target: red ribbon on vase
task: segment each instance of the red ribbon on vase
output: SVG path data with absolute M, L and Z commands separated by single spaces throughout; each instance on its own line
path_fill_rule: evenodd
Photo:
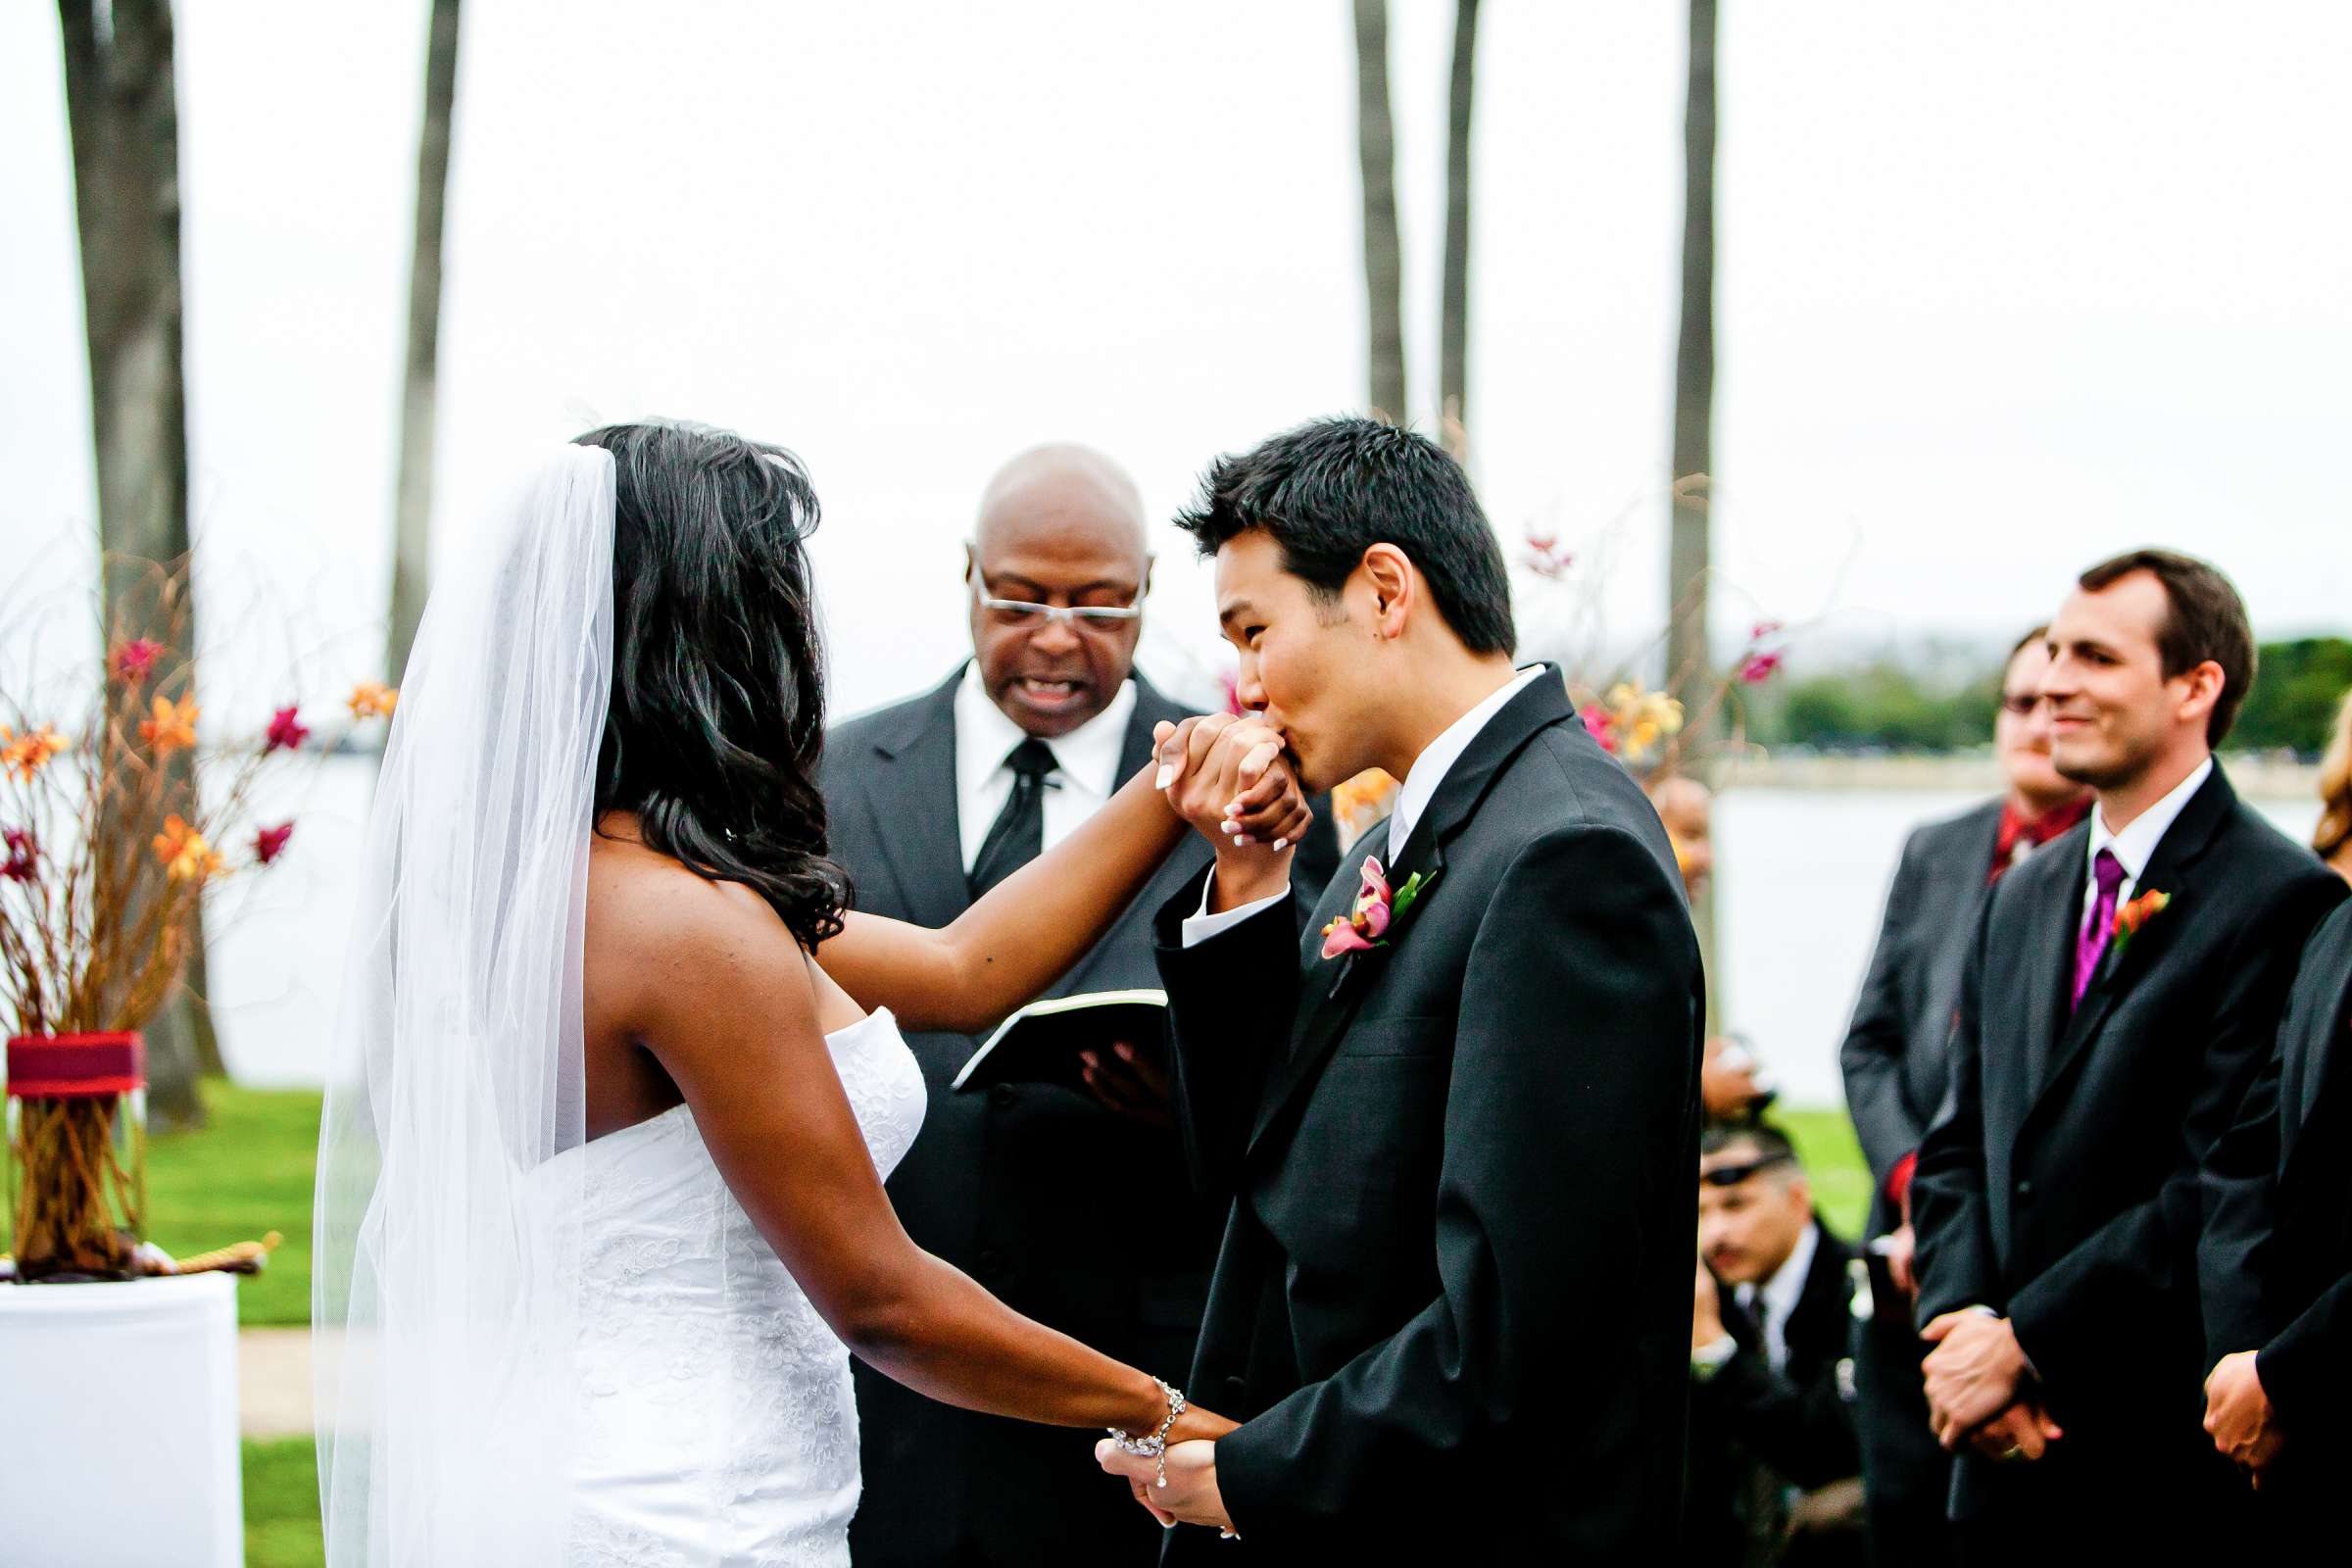
M 97 1098 L 140 1091 L 145 1087 L 143 1036 L 136 1031 L 12 1037 L 7 1044 L 7 1096 L 14 1098 Z

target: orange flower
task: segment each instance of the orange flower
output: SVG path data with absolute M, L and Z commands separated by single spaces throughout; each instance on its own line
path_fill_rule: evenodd
M 39 729 L 19 735 L 4 725 L 0 725 L 0 767 L 15 775 L 20 782 L 26 782 L 55 756 L 70 749 L 71 742 L 57 734 L 52 726 L 44 724 Z
M 356 720 L 376 716 L 390 717 L 394 712 L 399 695 L 397 690 L 381 683 L 369 681 L 360 683 L 353 691 L 347 702 Z
M 150 745 L 160 758 L 176 750 L 194 747 L 196 743 L 195 722 L 201 710 L 191 697 L 176 703 L 160 695 L 153 700 L 151 708 L 152 717 L 140 722 L 139 736 Z
M 206 839 L 177 814 L 168 815 L 164 831 L 153 839 L 156 856 L 165 862 L 170 879 L 173 881 L 195 880 L 202 882 L 224 868 L 224 858 L 210 847 Z
M 2156 915 L 2164 911 L 2174 900 L 2169 892 L 2150 890 L 2130 901 L 2116 911 L 2113 929 L 2113 939 L 2119 957 L 2125 945 Z

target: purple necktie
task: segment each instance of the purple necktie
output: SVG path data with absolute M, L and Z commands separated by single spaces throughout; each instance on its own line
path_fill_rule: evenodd
M 2126 875 L 2122 864 L 2110 849 L 2102 848 L 2094 858 L 2095 897 L 2079 935 L 2070 1008 L 2079 1006 L 2111 938 L 2119 891 Z

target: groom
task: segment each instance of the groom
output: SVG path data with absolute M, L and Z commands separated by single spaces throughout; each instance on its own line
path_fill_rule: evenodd
M 1217 847 L 1214 869 L 1161 909 L 1154 928 L 1175 1029 L 1179 1111 L 1196 1179 L 1233 1200 L 1188 1393 L 1242 1425 L 1220 1439 L 1171 1448 L 1161 1489 L 1152 1464 L 1102 1445 L 1100 1458 L 1164 1515 L 1236 1533 L 1177 1532 L 1168 1560 L 1358 1560 L 1657 1561 L 1674 1544 L 1683 1459 L 1702 993 L 1698 955 L 1667 835 L 1633 780 L 1590 739 L 1550 666 L 1514 670 L 1512 617 L 1501 553 L 1460 467 L 1428 439 L 1361 418 L 1313 422 L 1213 466 L 1185 527 L 1214 560 L 1219 616 L 1240 654 L 1243 717 L 1192 720 L 1162 743 L 1164 789 Z M 1287 898 L 1288 850 L 1234 840 L 1219 831 L 1246 759 L 1261 762 L 1270 726 L 1316 791 L 1376 765 L 1402 779 L 1394 816 L 1349 853 L 1304 929 Z

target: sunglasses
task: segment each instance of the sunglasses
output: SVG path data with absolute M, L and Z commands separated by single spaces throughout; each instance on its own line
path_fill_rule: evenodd
M 1762 1155 L 1751 1160 L 1718 1165 L 1701 1170 L 1698 1177 L 1702 1184 L 1719 1188 L 1738 1186 L 1767 1168 L 1795 1162 L 1793 1154 L 1777 1152 Z

